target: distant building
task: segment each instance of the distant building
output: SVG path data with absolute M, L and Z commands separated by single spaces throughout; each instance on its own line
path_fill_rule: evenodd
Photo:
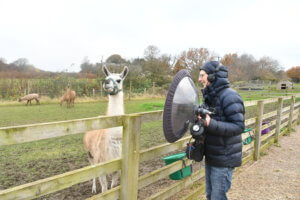
M 277 90 L 290 89 L 294 88 L 293 87 L 293 83 L 287 80 L 282 80 L 284 81 L 280 81 L 277 85 Z

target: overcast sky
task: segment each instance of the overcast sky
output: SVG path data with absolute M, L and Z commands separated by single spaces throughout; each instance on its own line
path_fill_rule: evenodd
M 5 58 L 8 63 L 12 62 L 19 58 L 27 58 L 29 63 L 42 70 L 55 71 L 78 71 L 85 56 L 93 63 L 100 62 L 101 58 L 105 59 L 112 54 L 119 54 L 124 58 L 129 59 L 143 56 L 145 48 L 149 45 L 156 45 L 162 53 L 177 55 L 190 48 L 206 48 L 222 57 L 225 53 L 251 54 L 257 59 L 263 56 L 268 56 L 278 60 L 285 69 L 300 65 L 300 0 L 225 0 L 204 0 L 150 0 L 146 1 L 140 0 L 46 0 L 0 0 L 0 57 Z

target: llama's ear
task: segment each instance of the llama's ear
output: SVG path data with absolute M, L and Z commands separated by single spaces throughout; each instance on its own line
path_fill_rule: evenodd
M 105 65 L 103 65 L 102 70 L 105 75 L 105 76 L 109 76 L 111 74 L 108 69 L 107 69 Z
M 125 66 L 120 76 L 121 76 L 122 79 L 126 79 L 125 78 L 128 74 L 129 70 L 127 66 Z

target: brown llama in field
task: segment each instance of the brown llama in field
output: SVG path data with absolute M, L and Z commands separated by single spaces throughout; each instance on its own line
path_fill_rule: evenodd
M 34 100 L 35 100 L 37 104 L 40 104 L 39 99 L 39 94 L 33 93 L 34 94 L 29 94 L 24 96 L 24 97 L 19 98 L 18 102 L 19 100 L 19 102 L 26 101 L 27 101 L 26 105 L 28 105 L 29 102 L 31 106 L 31 101 Z
M 89 161 L 92 165 L 103 162 L 108 161 L 121 156 L 122 127 L 116 127 L 107 129 L 95 130 L 86 132 L 83 139 L 84 147 L 87 152 Z M 123 81 L 128 73 L 128 69 L 125 65 L 123 72 L 119 74 L 110 73 L 106 67 L 101 68 L 106 76 L 103 87 L 109 98 L 107 111 L 106 115 L 110 116 L 115 115 L 124 115 L 124 104 L 122 86 L 123 88 Z M 104 175 L 99 177 L 99 181 L 101 186 L 101 191 L 104 192 L 108 190 L 108 185 L 106 175 Z M 115 172 L 112 177 L 111 188 L 113 188 L 116 184 L 119 176 L 119 172 Z M 96 178 L 93 179 L 92 193 L 96 193 Z
M 66 102 L 67 108 L 71 108 L 69 107 L 74 106 L 74 104 L 76 96 L 76 92 L 70 89 L 70 86 L 68 85 L 66 92 L 65 92 L 60 101 L 60 105 L 62 106 L 63 102 Z

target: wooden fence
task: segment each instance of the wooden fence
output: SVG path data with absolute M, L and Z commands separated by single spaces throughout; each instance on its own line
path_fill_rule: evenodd
M 88 181 L 95 177 L 113 172 L 117 170 L 121 170 L 121 185 L 107 191 L 88 198 L 89 200 L 100 199 L 122 199 L 132 200 L 137 199 L 138 190 L 168 176 L 169 174 L 182 169 L 182 162 L 178 161 L 149 173 L 142 176 L 138 175 L 140 161 L 141 162 L 147 161 L 159 157 L 177 150 L 182 150 L 190 138 L 190 136 L 183 138 L 176 142 L 171 144 L 166 143 L 146 150 L 140 150 L 140 138 L 141 123 L 162 119 L 162 111 L 149 112 L 110 117 L 108 116 L 98 117 L 75 120 L 10 127 L 0 128 L 0 145 L 8 145 L 79 133 L 92 130 L 123 126 L 122 153 L 122 157 L 108 162 L 86 167 L 26 184 L 0 191 L 0 200 L 15 199 L 31 199 L 43 196 L 72 186 L 76 184 Z M 255 126 L 255 142 L 244 146 L 243 151 L 243 164 L 253 159 L 256 160 L 260 158 L 260 152 L 264 150 L 271 144 L 278 141 L 281 134 L 290 132 L 295 122 L 300 122 L 300 102 L 295 103 L 295 96 L 290 97 L 282 97 L 256 101 L 251 101 L 245 102 L 245 107 L 256 106 L 257 113 L 254 118 L 247 119 L 245 123 L 247 127 L 251 126 Z M 204 169 L 200 169 L 190 176 L 178 181 L 146 199 L 165 199 L 192 185 L 196 181 L 203 180 L 204 174 Z M 202 181 L 199 187 L 190 191 L 188 196 L 182 197 L 182 199 L 192 199 L 203 193 L 204 189 L 204 182 Z M 276 103 L 277 110 L 268 113 L 264 113 L 264 105 Z M 266 134 L 262 136 L 260 131 L 269 127 L 276 127 Z M 273 117 L 277 118 L 262 126 L 262 121 Z M 291 103 L 287 107 L 283 107 L 283 102 L 288 99 Z M 191 160 L 186 160 L 186 165 L 192 164 Z

